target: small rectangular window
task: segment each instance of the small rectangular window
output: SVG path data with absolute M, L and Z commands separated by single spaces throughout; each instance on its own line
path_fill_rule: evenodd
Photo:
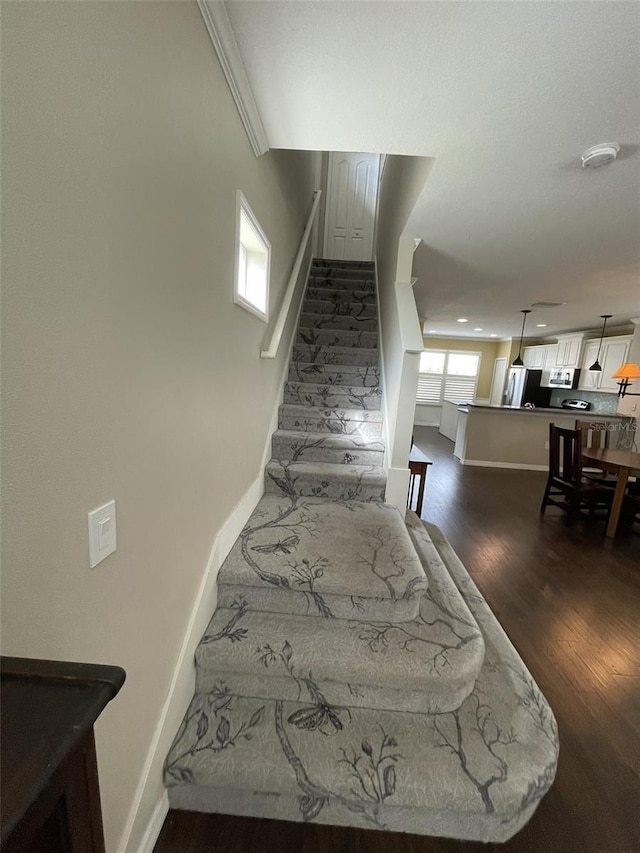
M 271 250 L 270 244 L 242 192 L 237 189 L 236 194 L 236 253 L 234 277 L 234 302 L 240 305 L 262 319 L 268 322 L 270 254 Z

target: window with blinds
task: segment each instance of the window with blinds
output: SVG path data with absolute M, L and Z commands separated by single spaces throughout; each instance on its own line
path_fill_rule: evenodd
M 470 402 L 475 398 L 481 354 L 453 351 L 426 350 L 421 353 L 417 395 L 416 400 L 418 404 L 429 405 L 441 405 L 445 398 L 457 402 Z

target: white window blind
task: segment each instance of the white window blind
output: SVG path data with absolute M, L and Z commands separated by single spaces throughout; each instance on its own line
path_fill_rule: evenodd
M 421 355 L 416 403 L 426 405 L 441 405 L 445 398 L 458 402 L 471 402 L 475 397 L 481 354 L 452 351 L 425 350 Z

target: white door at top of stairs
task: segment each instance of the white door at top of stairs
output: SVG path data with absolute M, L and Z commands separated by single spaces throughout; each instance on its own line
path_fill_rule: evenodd
M 380 165 L 380 155 L 363 153 L 331 152 L 329 159 L 324 237 L 324 258 L 357 261 L 371 261 L 373 256 L 373 243 Z

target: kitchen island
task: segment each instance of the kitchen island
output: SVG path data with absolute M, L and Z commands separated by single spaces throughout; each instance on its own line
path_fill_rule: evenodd
M 572 429 L 577 419 L 594 423 L 605 423 L 611 432 L 610 447 L 630 449 L 635 438 L 635 420 L 626 416 L 614 414 L 609 415 L 555 408 L 519 408 L 470 403 L 459 407 L 454 454 L 462 464 L 488 467 L 542 470 L 548 470 L 548 454 L 549 424 L 554 423 L 560 427 Z

